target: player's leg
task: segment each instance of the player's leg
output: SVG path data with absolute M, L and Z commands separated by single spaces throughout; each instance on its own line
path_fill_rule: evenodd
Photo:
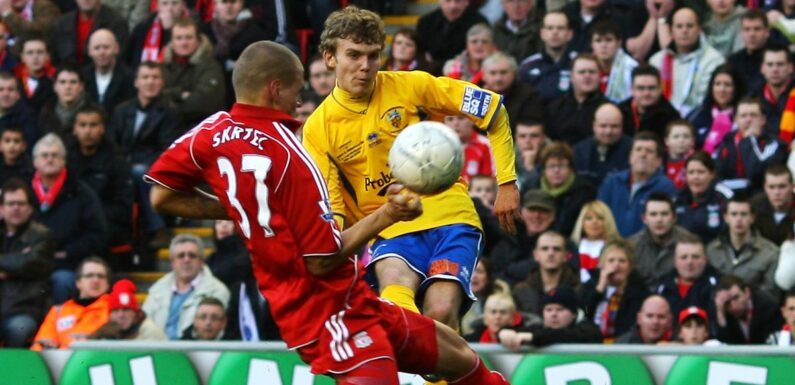
M 434 244 L 433 252 L 428 263 L 429 267 L 427 273 L 428 279 L 421 284 L 424 289 L 423 302 L 423 314 L 443 323 L 455 330 L 459 329 L 460 315 L 464 306 L 468 307 L 475 298 L 470 285 L 471 275 L 475 268 L 482 245 L 482 232 L 471 225 L 457 224 L 431 229 L 431 239 Z
M 392 346 L 399 347 L 395 353 L 400 371 L 425 375 L 432 373 L 446 379 L 449 384 L 474 385 L 505 385 L 510 384 L 498 373 L 489 371 L 484 365 L 478 356 L 456 332 L 444 324 L 427 317 L 400 310 L 403 314 L 397 319 L 389 317 L 384 318 L 389 324 L 389 334 Z
M 382 358 L 370 361 L 346 373 L 334 376 L 337 385 L 399 385 L 397 365 L 393 359 Z
M 404 308 L 419 314 L 415 301 L 415 294 L 420 284 L 425 277 L 419 274 L 427 269 L 418 256 L 427 254 L 427 250 L 422 249 L 421 234 L 407 234 L 389 239 L 377 239 L 371 248 L 371 261 L 367 268 L 374 270 L 379 287 L 380 296 Z
M 459 313 L 464 299 L 461 284 L 457 281 L 437 279 L 430 284 L 424 294 L 423 309 L 423 314 L 446 325 L 455 330 L 459 330 Z

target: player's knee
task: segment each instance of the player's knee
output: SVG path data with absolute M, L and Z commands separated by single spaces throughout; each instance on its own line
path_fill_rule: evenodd
M 449 326 L 454 329 L 457 329 L 458 325 L 458 307 L 451 299 L 441 298 L 430 299 L 426 297 L 423 310 L 423 314 L 444 324 Z
M 377 262 L 376 273 L 380 287 L 383 288 L 389 285 L 399 285 L 411 288 L 416 288 L 416 283 L 417 279 L 414 272 L 408 268 L 406 264 L 399 260 L 388 259 Z

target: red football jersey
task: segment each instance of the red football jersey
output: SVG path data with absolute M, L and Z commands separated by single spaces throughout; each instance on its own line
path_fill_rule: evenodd
M 462 170 L 462 175 L 468 183 L 474 175 L 481 175 L 494 176 L 495 172 L 493 164 L 493 158 L 490 144 L 487 138 L 477 132 L 473 132 L 470 141 L 464 147 L 464 166 Z
M 362 328 L 377 322 L 377 306 L 371 305 L 375 296 L 362 279 L 363 273 L 355 260 L 320 278 L 310 274 L 304 263 L 304 256 L 326 256 L 336 254 L 340 248 L 341 235 L 331 212 L 325 182 L 316 166 L 292 132 L 299 124 L 282 111 L 240 104 L 235 104 L 230 112 L 216 113 L 177 140 L 152 166 L 145 177 L 149 181 L 177 191 L 193 191 L 200 182 L 206 181 L 234 221 L 252 256 L 252 267 L 262 293 L 269 301 L 272 313 L 284 339 L 291 348 L 309 344 L 318 338 L 326 320 L 345 309 L 347 319 L 359 319 L 354 328 Z

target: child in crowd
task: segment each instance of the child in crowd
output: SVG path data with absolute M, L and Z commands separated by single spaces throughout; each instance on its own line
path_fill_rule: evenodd
M 492 343 L 499 343 L 497 335 L 502 328 L 512 326 L 519 326 L 522 322 L 522 317 L 520 313 L 516 311 L 516 306 L 514 301 L 510 294 L 504 293 L 496 293 L 489 296 L 485 301 L 482 324 L 475 327 L 473 333 L 465 337 L 469 342 Z
M 668 177 L 673 183 L 677 190 L 681 190 L 686 185 L 686 178 L 685 163 L 688 157 L 693 153 L 695 144 L 695 131 L 693 125 L 689 122 L 683 119 L 679 119 L 671 122 L 666 126 L 664 139 L 666 147 L 665 172 Z
M 496 177 L 489 175 L 475 175 L 471 177 L 469 185 L 469 193 L 470 197 L 480 199 L 483 204 L 491 210 L 493 211 L 496 198 L 497 184 Z
M 27 182 L 31 180 L 33 173 L 33 168 L 31 159 L 25 153 L 27 146 L 22 128 L 16 127 L 5 127 L 0 134 L 0 152 L 4 161 L 0 165 L 0 185 L 10 178 L 15 177 Z
M 469 183 L 474 175 L 487 175 L 491 176 L 495 175 L 491 147 L 487 138 L 476 131 L 474 127 L 474 123 L 466 115 L 457 115 L 453 116 L 445 116 L 444 123 L 455 131 L 458 135 L 464 149 L 464 166 L 462 171 L 462 175 Z

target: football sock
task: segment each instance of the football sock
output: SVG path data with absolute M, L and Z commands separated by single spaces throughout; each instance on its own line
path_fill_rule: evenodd
M 415 295 L 414 291 L 407 287 L 400 285 L 387 285 L 381 293 L 381 297 L 386 299 L 403 308 L 419 314 L 420 312 L 414 301 Z
M 511 385 L 502 375 L 487 368 L 479 357 L 477 357 L 477 362 L 475 368 L 467 374 L 460 378 L 455 380 L 450 380 L 447 382 L 451 385 Z

